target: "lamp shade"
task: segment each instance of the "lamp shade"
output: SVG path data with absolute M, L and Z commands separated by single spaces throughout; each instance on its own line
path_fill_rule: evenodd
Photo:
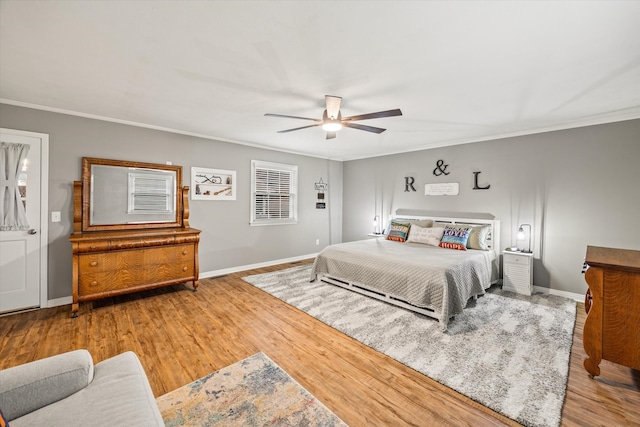
M 528 253 L 532 253 L 531 246 L 531 240 L 532 228 L 530 224 L 521 224 L 518 229 L 517 238 L 519 240 L 524 240 L 525 238 L 525 232 L 524 227 L 528 227 L 528 245 L 526 250 L 523 249 L 522 252 Z

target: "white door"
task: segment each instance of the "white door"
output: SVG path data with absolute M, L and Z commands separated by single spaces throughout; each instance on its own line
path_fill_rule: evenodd
M 26 144 L 30 146 L 27 158 L 23 166 L 18 181 L 26 212 L 29 229 L 20 231 L 0 231 L 0 314 L 29 308 L 46 306 L 47 297 L 46 244 L 47 237 L 46 198 L 47 185 L 46 176 L 43 172 L 48 170 L 48 135 L 0 128 L 0 142 Z M 6 164 L 0 164 L 0 177 L 5 176 Z

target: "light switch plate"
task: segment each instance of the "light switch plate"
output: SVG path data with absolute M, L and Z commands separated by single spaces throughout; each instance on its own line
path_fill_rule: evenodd
M 61 212 L 57 211 L 52 211 L 51 214 L 51 222 L 61 222 Z

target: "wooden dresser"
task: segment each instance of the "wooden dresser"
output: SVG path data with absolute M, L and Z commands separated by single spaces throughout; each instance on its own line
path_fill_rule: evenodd
M 640 251 L 588 246 L 585 260 L 588 268 L 585 274 L 585 279 L 589 287 L 585 301 L 585 308 L 587 312 L 583 335 L 583 346 L 588 357 L 584 362 L 584 366 L 592 378 L 600 374 L 599 365 L 602 359 L 617 363 L 633 369 L 640 370 Z
M 180 283 L 191 282 L 195 292 L 199 273 L 198 260 L 198 245 L 201 231 L 189 227 L 188 187 L 179 187 L 169 190 L 176 197 L 175 206 L 167 222 L 137 222 L 118 225 L 92 225 L 89 220 L 91 191 L 88 187 L 94 183 L 90 167 L 95 164 L 119 167 L 124 163 L 125 169 L 137 169 L 154 167 L 171 169 L 177 174 L 174 178 L 178 186 L 181 181 L 181 168 L 137 163 L 131 168 L 132 162 L 109 161 L 101 159 L 88 159 L 85 166 L 83 158 L 83 181 L 74 181 L 74 232 L 70 237 L 73 255 L 72 270 L 72 317 L 76 317 L 81 302 Z

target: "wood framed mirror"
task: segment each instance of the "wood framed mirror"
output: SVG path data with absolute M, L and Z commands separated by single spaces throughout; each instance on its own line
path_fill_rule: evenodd
M 74 218 L 75 223 L 81 222 L 81 231 L 98 231 L 180 227 L 189 226 L 184 221 L 183 211 L 184 207 L 182 183 L 182 166 L 83 157 L 82 161 L 81 206 L 82 218 Z

